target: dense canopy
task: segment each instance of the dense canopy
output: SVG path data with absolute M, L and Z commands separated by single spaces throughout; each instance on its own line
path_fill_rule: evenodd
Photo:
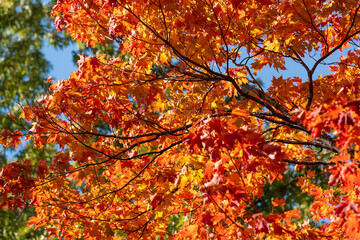
M 52 83 L 49 93 L 41 97 L 35 105 L 24 107 L 21 117 L 33 123 L 28 132 L 2 130 L 0 141 L 5 146 L 16 146 L 26 139 L 34 140 L 34 147 L 41 149 L 47 144 L 57 144 L 57 152 L 51 158 L 33 162 L 27 158 L 6 165 L 2 170 L 0 206 L 13 209 L 21 208 L 28 204 L 35 206 L 37 215 L 28 222 L 43 227 L 61 239 L 140 239 L 171 238 L 178 239 L 351 239 L 360 238 L 360 205 L 359 137 L 360 129 L 359 62 L 360 4 L 354 0 L 260 0 L 58 0 L 52 11 L 56 28 L 68 32 L 73 39 L 92 47 L 111 39 L 118 47 L 119 55 L 111 57 L 105 54 L 94 56 L 80 55 L 79 68 L 65 80 Z M 299 74 L 288 66 L 291 61 L 306 74 Z M 270 84 L 265 88 L 259 79 L 260 74 L 262 81 Z M 342 56 L 334 60 L 331 56 L 336 53 Z M 322 75 L 316 75 L 315 70 L 321 70 Z

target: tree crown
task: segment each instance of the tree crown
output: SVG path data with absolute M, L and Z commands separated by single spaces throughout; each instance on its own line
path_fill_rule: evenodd
M 59 151 L 50 159 L 45 159 L 32 164 L 30 158 L 9 164 L 2 169 L 2 207 L 17 208 L 29 203 L 36 207 L 37 215 L 28 223 L 46 227 L 53 234 L 64 239 L 85 238 L 172 238 L 185 239 L 211 238 L 268 239 L 308 239 L 359 238 L 359 140 L 359 73 L 358 38 L 360 25 L 358 1 L 346 0 L 339 1 L 287 0 L 282 1 L 224 0 L 167 0 L 163 1 L 89 0 L 59 0 L 52 11 L 57 29 L 67 31 L 72 37 L 92 47 L 109 39 L 118 45 L 119 55 L 111 58 L 105 54 L 94 56 L 81 55 L 78 62 L 79 70 L 71 74 L 69 78 L 51 85 L 49 94 L 42 96 L 35 105 L 24 107 L 21 117 L 33 123 L 28 132 L 2 130 L 1 143 L 7 146 L 19 145 L 23 136 L 34 141 L 34 146 L 41 149 L 46 144 L 56 143 Z M 273 81 L 267 90 L 256 77 L 266 66 L 280 72 L 289 71 L 286 61 L 293 61 L 306 73 L 306 77 L 296 76 L 288 78 L 267 76 L 263 81 Z M 330 74 L 317 76 L 313 73 L 323 65 L 329 65 Z M 342 57 L 334 63 L 327 62 L 331 55 L 342 50 Z

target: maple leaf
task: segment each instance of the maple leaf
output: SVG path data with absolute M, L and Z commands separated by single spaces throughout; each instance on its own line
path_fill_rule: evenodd
M 254 226 L 257 233 L 263 232 L 264 233 L 269 233 L 270 229 L 270 223 L 264 218 L 258 218 L 256 222 L 255 226 Z
M 204 186 L 207 188 L 213 187 L 219 185 L 222 181 L 222 177 L 218 174 L 217 173 L 213 175 L 213 177 L 210 182 L 205 183 Z
M 163 197 L 157 193 L 156 193 L 150 196 L 150 203 L 153 208 L 155 208 L 163 199 Z
M 272 205 L 275 207 L 280 206 L 285 204 L 285 199 L 278 199 L 278 198 L 277 196 L 274 200 L 273 202 L 272 200 Z
M 62 31 L 63 27 L 67 24 L 66 23 L 63 18 L 62 18 L 59 16 L 58 15 L 55 19 L 55 26 L 58 31 Z
M 244 117 L 248 117 L 249 114 L 245 111 L 242 109 L 235 109 L 233 110 L 232 111 L 232 115 L 237 116 Z
M 212 218 L 213 218 L 210 212 L 206 212 L 206 213 L 202 215 L 202 220 L 203 222 L 211 227 L 213 227 L 213 225 Z
M 117 0 L 107 0 L 106 3 L 109 7 L 116 7 L 118 4 Z
M 197 230 L 198 232 L 198 225 L 194 224 L 193 225 L 187 226 L 188 227 L 182 229 L 178 234 L 179 235 L 184 238 L 187 239 L 196 239 L 196 238 L 198 235 Z
M 12 146 L 16 148 L 17 148 L 18 145 L 22 143 L 21 138 L 23 137 L 23 133 L 17 130 L 13 132 L 12 132 L 8 130 L 3 129 L 1 132 L 0 139 L 0 143 L 4 145 L 10 147 L 8 146 Z
M 344 165 L 339 166 L 335 166 L 331 168 L 328 169 L 329 172 L 331 172 L 331 177 L 330 175 L 329 180 L 328 184 L 330 185 L 333 185 L 339 181 L 346 181 L 347 177 L 350 175 L 351 175 L 356 172 L 356 169 L 352 162 L 349 162 Z
M 341 202 L 339 206 L 335 209 L 335 215 L 340 217 L 342 218 L 346 218 L 347 213 L 350 211 L 352 211 L 356 213 L 359 213 L 358 210 L 359 205 L 358 204 L 353 202 L 354 201 L 349 201 L 351 202 Z

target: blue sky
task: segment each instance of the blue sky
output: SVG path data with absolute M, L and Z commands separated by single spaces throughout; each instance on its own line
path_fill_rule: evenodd
M 52 64 L 52 69 L 50 72 L 49 78 L 51 75 L 55 80 L 59 80 L 66 79 L 69 77 L 71 72 L 76 70 L 77 68 L 78 67 L 73 64 L 73 55 L 72 51 L 77 51 L 77 45 L 73 44 L 61 50 L 57 50 L 56 51 L 54 47 L 48 45 L 46 41 L 44 41 L 45 45 L 42 49 L 44 54 L 45 54 L 46 59 Z M 41 1 L 45 4 L 50 4 L 48 3 L 52 0 L 43 0 Z
M 50 72 L 50 76 L 52 76 L 55 80 L 59 80 L 66 79 L 70 76 L 70 73 L 76 70 L 77 66 L 74 65 L 73 60 L 73 55 L 72 51 L 77 51 L 77 45 L 73 44 L 61 50 L 56 50 L 52 46 L 46 45 L 43 49 L 43 51 L 47 60 L 51 63 L 53 68 Z
M 51 46 L 46 45 L 43 49 L 45 56 L 51 63 L 53 67 L 51 71 L 49 76 L 51 76 L 56 80 L 67 79 L 73 71 L 77 70 L 77 66 L 73 62 L 73 51 L 77 52 L 77 44 L 73 44 L 61 50 L 56 50 Z M 258 72 L 258 76 L 264 83 L 266 88 L 270 87 L 272 76 L 278 77 L 282 76 L 285 78 L 296 76 L 301 78 L 305 81 L 307 81 L 307 74 L 304 68 L 299 64 L 292 61 L 287 60 L 286 65 L 288 69 L 284 71 L 281 70 L 278 72 L 273 69 L 266 67 L 260 72 Z M 319 74 L 325 75 L 330 73 L 328 66 L 319 65 L 314 75 L 314 80 Z M 343 53 L 337 52 L 329 59 L 325 62 L 337 61 L 341 55 L 347 54 L 345 50 Z M 304 60 L 310 67 L 314 64 L 314 60 L 308 57 Z

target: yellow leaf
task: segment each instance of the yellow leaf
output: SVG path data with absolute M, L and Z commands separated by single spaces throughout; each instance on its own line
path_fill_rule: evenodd
M 217 108 L 217 104 L 214 102 L 212 102 L 211 105 L 212 108 Z
M 161 53 L 160 53 L 159 57 L 159 61 L 163 64 L 168 62 L 168 58 L 165 54 Z
M 163 212 L 161 211 L 157 211 L 155 214 L 154 220 L 155 219 L 162 218 L 163 216 Z

